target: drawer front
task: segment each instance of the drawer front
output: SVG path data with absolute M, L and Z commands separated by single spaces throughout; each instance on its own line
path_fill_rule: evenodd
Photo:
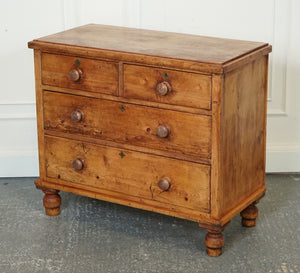
M 57 178 L 64 180 L 121 193 L 125 195 L 130 195 L 188 208 L 206 211 L 209 210 L 209 201 L 210 167 L 205 165 L 172 159 L 131 151 L 124 150 L 60 138 L 52 137 L 45 137 L 45 145 L 46 173 L 48 178 Z M 168 190 L 162 190 L 158 185 L 161 180 L 165 181 L 167 177 L 168 183 Z
M 57 93 L 46 91 L 44 93 L 44 123 L 45 129 L 75 134 L 83 135 L 94 138 L 122 143 L 176 153 L 208 158 L 210 157 L 211 119 L 209 116 L 204 116 L 168 110 L 104 100 Z
M 211 76 L 206 75 L 162 69 L 132 65 L 124 65 L 124 97 L 138 99 L 169 104 L 196 108 L 211 109 Z
M 42 82 L 47 85 L 67 88 L 83 90 L 107 94 L 117 95 L 118 91 L 118 65 L 113 62 L 95 60 L 84 58 L 43 53 L 42 56 Z

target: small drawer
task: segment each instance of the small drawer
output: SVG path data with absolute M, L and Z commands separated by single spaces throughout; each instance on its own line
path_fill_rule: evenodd
M 209 210 L 210 183 L 210 167 L 205 165 L 161 157 L 132 151 L 124 150 L 61 138 L 46 136 L 45 141 L 46 175 L 50 178 L 59 179 L 119 193 L 124 194 L 124 198 L 129 195 L 161 202 L 192 209 L 207 211 Z
M 163 69 L 124 64 L 124 97 L 169 104 L 196 108 L 200 108 L 210 110 L 211 108 L 211 76 L 201 74 L 175 71 L 173 70 Z
M 173 153 L 182 154 L 205 158 L 210 158 L 211 146 L 211 116 L 199 115 L 149 107 L 117 102 L 100 99 L 84 97 L 44 91 L 44 126 L 46 130 L 58 131 L 72 134 L 83 135 L 88 137 L 154 149 Z
M 105 61 L 102 61 L 84 58 L 43 53 L 42 56 L 42 83 L 46 85 L 75 89 L 114 95 L 117 95 L 118 91 L 118 67 L 117 63 Z

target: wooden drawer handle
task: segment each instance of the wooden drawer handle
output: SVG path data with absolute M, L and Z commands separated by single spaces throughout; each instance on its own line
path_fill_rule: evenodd
M 168 125 L 161 125 L 157 127 L 157 136 L 161 138 L 165 138 L 169 136 L 170 133 L 170 129 Z
M 78 68 L 74 68 L 76 69 L 71 69 L 69 73 L 69 75 L 72 81 L 76 82 L 80 80 L 82 75 L 82 70 Z
M 171 179 L 167 177 L 163 177 L 165 178 L 160 179 L 158 183 L 158 187 L 162 190 L 164 191 L 168 191 L 170 189 L 171 185 Z
M 162 82 L 161 82 L 157 85 L 156 89 L 158 94 L 164 96 L 168 94 L 172 90 L 171 86 L 168 82 L 164 81 Z
M 78 158 L 76 159 L 72 162 L 72 164 L 74 169 L 78 171 L 82 170 L 84 167 L 84 161 L 82 159 Z
M 83 112 L 80 110 L 75 110 L 77 111 L 73 111 L 71 114 L 71 119 L 76 122 L 78 122 L 82 120 L 83 118 Z

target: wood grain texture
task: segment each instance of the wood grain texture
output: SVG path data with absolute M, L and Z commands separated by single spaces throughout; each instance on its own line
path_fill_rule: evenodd
M 104 100 L 68 95 L 45 91 L 44 94 L 44 116 L 45 129 L 88 136 L 92 138 L 96 138 L 146 147 L 169 152 L 208 158 L 210 157 L 211 118 L 207 116 L 196 115 L 167 110 L 163 110 L 154 108 Z M 157 136 L 157 128 L 161 125 L 168 125 L 170 129 L 169 137 L 161 138 Z M 84 118 L 81 122 L 75 122 L 71 120 L 71 113 L 77 110 L 82 110 Z
M 39 175 L 41 179 L 45 179 L 45 167 L 44 163 L 45 159 L 44 154 L 44 121 L 43 112 L 44 114 L 43 105 L 43 96 L 41 82 L 42 82 L 41 77 L 41 52 L 38 50 L 34 50 L 34 55 L 35 87 L 36 103 L 37 125 L 38 144 L 39 162 Z
M 133 144 L 120 143 L 113 141 L 105 140 L 97 138 L 90 138 L 89 136 L 85 136 L 76 134 L 71 134 L 63 132 L 49 130 L 45 130 L 45 135 L 54 136 L 81 141 L 88 143 L 92 143 L 102 145 L 109 147 L 113 147 L 117 148 L 122 149 L 141 152 L 147 154 L 152 154 L 170 158 L 178 159 L 201 164 L 210 165 L 211 163 L 210 158 L 206 158 L 197 156 L 187 155 L 181 153 L 177 153 L 160 150 L 155 150 L 151 148 L 133 145 Z
M 265 43 L 250 42 L 237 40 L 224 39 L 183 34 L 123 28 L 118 27 L 95 25 L 88 25 L 45 37 L 27 43 L 29 47 L 47 52 L 79 56 L 114 60 L 175 69 L 179 69 L 210 73 L 224 73 L 223 65 L 226 65 L 226 70 L 231 70 L 231 66 L 236 67 L 247 62 L 249 55 L 249 61 L 262 56 L 261 52 L 265 55 L 272 51 L 271 46 Z
M 272 50 L 272 46 L 271 45 L 267 45 L 269 46 L 266 46 L 257 51 L 252 52 L 237 59 L 230 61 L 223 65 L 223 72 L 226 73 L 227 73 L 236 69 L 238 69 L 243 66 L 258 59 L 259 59 L 264 56 L 268 56 L 268 52 L 269 54 Z M 266 79 L 268 78 L 267 76 Z
M 159 57 L 150 55 L 131 54 L 127 52 L 112 51 L 98 48 L 87 48 L 75 46 L 38 41 L 33 41 L 28 43 L 29 48 L 37 49 L 46 52 L 56 54 L 62 54 L 79 57 L 83 57 L 111 61 L 117 61 L 134 64 L 141 65 L 146 65 L 155 66 L 168 69 L 176 69 L 193 72 L 202 73 L 223 73 L 223 69 L 222 65 L 217 64 L 213 63 L 205 63 L 189 60 L 185 60 L 170 58 Z M 254 55 L 260 53 L 260 50 L 256 50 Z
M 266 56 L 246 65 L 242 68 L 225 74 L 224 88 L 224 92 L 222 100 L 221 133 L 221 150 L 220 161 L 221 179 L 218 185 L 218 190 L 221 194 L 219 202 L 220 213 L 219 217 L 226 213 L 237 205 L 258 189 L 263 187 L 265 182 L 265 102 L 266 98 L 265 94 L 266 82 Z
M 178 206 L 195 209 L 199 211 L 205 211 L 209 210 L 209 201 L 210 167 L 194 163 L 162 158 L 158 156 L 148 155 L 136 152 L 112 148 L 59 138 L 49 137 L 45 137 L 46 161 L 46 167 L 47 177 L 70 181 L 77 183 L 135 196 L 142 198 L 150 199 Z M 158 181 L 164 177 L 169 177 L 172 184 L 168 191 L 162 191 L 158 186 Z M 73 169 L 72 162 L 78 158 L 84 161 L 84 168 L 80 171 Z
M 222 226 L 225 224 L 238 214 L 248 206 L 254 202 L 255 202 L 258 200 L 259 200 L 265 195 L 266 189 L 265 185 L 255 190 L 255 191 L 240 202 L 236 204 L 235 204 L 234 208 L 230 210 L 224 215 L 220 218 L 221 217 L 218 217 L 220 225 Z
M 51 216 L 55 216 L 60 214 L 61 196 L 60 198 L 59 192 L 58 190 L 50 189 L 43 189 L 44 195 L 45 193 L 43 200 L 43 204 L 45 208 L 45 211 L 46 215 Z
M 220 209 L 219 203 L 222 196 L 222 192 L 220 191 L 222 188 L 221 172 L 220 167 L 220 159 L 221 141 L 220 143 L 221 135 L 221 109 L 222 97 L 224 94 L 224 75 L 214 74 L 212 76 L 212 136 L 211 143 L 212 147 L 211 164 L 211 217 L 218 220 L 220 213 Z
M 157 68 L 131 65 L 124 65 L 124 96 L 128 98 L 141 99 L 148 101 L 153 101 L 162 103 L 180 105 L 189 107 L 209 109 L 211 108 L 211 77 L 207 75 L 204 75 Z M 161 95 L 157 93 L 157 85 L 163 82 L 167 82 L 171 88 L 171 92 L 165 95 Z
M 241 213 L 245 226 L 254 226 L 257 215 L 254 205 L 265 193 L 265 180 L 266 116 L 267 92 L 268 55 L 272 48 L 269 44 L 115 27 L 109 26 L 87 25 L 30 42 L 28 46 L 35 49 L 35 61 L 40 167 L 40 177 L 36 182 L 37 187 L 47 191 L 46 201 L 48 209 L 55 203 L 53 215 L 59 212 L 57 196 L 48 194 L 61 190 L 195 221 L 209 232 L 206 237 L 207 253 L 212 256 L 220 256 L 224 243 L 223 230 L 233 217 Z
M 259 48 L 266 45 L 266 43 L 217 38 L 193 35 L 156 31 L 102 25 L 90 24 L 38 39 L 39 41 L 77 46 L 91 48 L 98 48 L 116 51 L 128 52 L 138 54 L 143 54 L 183 59 L 190 59 L 202 62 L 217 63 L 221 64 L 246 54 Z
M 187 219 L 192 221 L 199 222 L 199 226 L 204 228 L 211 224 L 219 225 L 218 221 L 210 218 L 209 212 L 201 211 L 173 205 L 149 199 L 142 199 L 138 197 L 118 192 L 110 191 L 103 189 L 81 184 L 75 183 L 70 181 L 48 178 L 45 180 L 38 179 L 34 181 L 37 187 L 43 186 L 41 187 L 55 188 L 55 189 L 80 195 L 101 200 L 115 203 L 132 207 L 163 214 L 184 219 Z
M 242 218 L 242 225 L 246 227 L 254 227 L 256 224 L 256 219 L 258 216 L 258 209 L 255 205 L 255 204 L 256 203 L 252 204 L 242 211 L 240 214 Z
M 115 95 L 118 93 L 118 63 L 75 57 L 42 53 L 42 80 L 43 84 L 54 86 L 85 90 L 89 91 Z M 69 74 L 71 70 L 78 68 L 82 71 L 82 75 L 78 81 L 73 81 Z
M 176 105 L 162 103 L 150 101 L 146 101 L 141 99 L 135 99 L 122 97 L 122 89 L 118 89 L 120 90 L 119 95 L 118 97 L 113 95 L 98 93 L 81 90 L 76 90 L 76 95 L 79 95 L 87 97 L 104 99 L 106 100 L 115 101 L 134 104 L 141 105 L 163 109 L 175 110 L 176 111 L 181 112 L 185 112 L 190 113 L 199 114 L 207 116 L 211 116 L 211 111 L 209 110 L 198 108 L 194 108 Z M 69 94 L 74 94 L 74 90 L 68 88 L 56 87 L 48 85 L 42 85 L 42 88 L 45 90 Z

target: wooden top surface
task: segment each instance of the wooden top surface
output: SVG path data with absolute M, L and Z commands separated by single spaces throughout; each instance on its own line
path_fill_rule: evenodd
M 126 52 L 151 56 L 190 60 L 194 61 L 221 65 L 263 47 L 269 46 L 266 43 L 217 38 L 192 35 L 157 31 L 136 29 L 103 25 L 89 24 L 52 35 L 40 38 L 29 43 L 29 47 L 34 48 L 43 48 L 43 45 L 52 44 L 57 44 L 113 51 Z

